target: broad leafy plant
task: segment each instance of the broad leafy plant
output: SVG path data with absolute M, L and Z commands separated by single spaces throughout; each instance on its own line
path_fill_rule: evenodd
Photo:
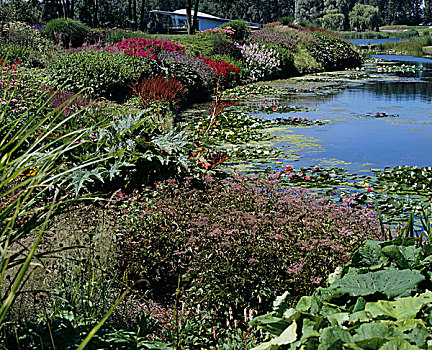
M 432 292 L 431 269 L 432 247 L 429 242 L 421 247 L 415 247 L 416 238 L 400 237 L 391 241 L 368 241 L 353 255 L 350 263 L 336 270 L 329 278 L 329 287 L 319 288 L 310 296 L 304 296 L 298 302 L 295 308 L 288 308 L 289 294 L 287 293 L 276 299 L 272 313 L 255 318 L 251 324 L 269 332 L 269 340 L 253 349 L 259 350 L 280 349 L 407 349 L 426 349 L 430 347 L 432 329 L 431 312 Z

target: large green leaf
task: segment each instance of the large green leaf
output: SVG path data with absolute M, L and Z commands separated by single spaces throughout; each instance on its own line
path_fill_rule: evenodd
M 402 298 L 396 301 L 386 301 L 380 300 L 376 302 L 367 303 L 365 307 L 365 311 L 371 314 L 372 317 L 385 316 L 393 317 L 398 320 L 414 318 L 416 315 L 424 305 L 432 302 L 432 292 L 428 291 L 422 294 L 417 297 L 410 297 Z
M 368 267 L 372 269 L 382 267 L 387 261 L 386 257 L 383 255 L 382 250 L 379 244 L 381 242 L 373 241 L 366 241 L 365 246 L 358 249 L 354 254 L 350 265 L 354 267 Z
M 276 350 L 280 348 L 280 346 L 287 345 L 291 344 L 297 340 L 297 324 L 295 321 L 288 327 L 277 337 L 268 342 L 263 343 L 256 347 L 251 350 Z
M 357 330 L 356 334 L 352 338 L 354 343 L 355 343 L 362 348 L 367 349 L 377 349 L 387 341 L 385 340 L 390 340 L 396 337 L 405 337 L 401 332 L 396 331 L 387 324 L 385 323 L 372 322 L 370 323 L 362 324 Z
M 417 287 L 419 283 L 425 279 L 423 275 L 419 271 L 413 270 L 406 270 L 388 269 L 352 276 L 345 276 L 341 279 L 334 282 L 329 289 L 333 290 L 338 293 L 346 293 L 352 296 L 361 296 L 370 295 L 379 292 L 385 295 L 389 298 L 405 295 Z
M 407 340 L 400 338 L 396 338 L 387 342 L 382 346 L 378 349 L 381 350 L 412 350 L 421 349 L 415 345 L 411 345 Z
M 391 245 L 383 248 L 382 252 L 394 261 L 394 262 L 399 268 L 404 269 L 410 268 L 416 265 L 418 261 L 420 254 L 421 248 L 417 248 L 413 246 L 406 247 L 402 246 Z
M 349 343 L 353 340 L 350 334 L 339 326 L 331 326 L 333 327 L 328 327 L 323 330 L 320 340 L 320 344 L 318 348 L 319 350 L 338 349 L 342 349 L 342 345 L 345 343 Z

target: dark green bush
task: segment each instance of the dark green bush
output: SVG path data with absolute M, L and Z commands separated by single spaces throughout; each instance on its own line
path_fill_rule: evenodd
M 45 27 L 44 30 L 50 39 L 57 43 L 61 40 L 67 49 L 70 46 L 74 47 L 78 47 L 83 44 L 86 36 L 90 30 L 88 26 L 78 21 L 70 19 L 61 18 L 57 18 L 48 22 Z
M 245 21 L 239 20 L 234 20 L 228 22 L 221 25 L 220 28 L 224 28 L 229 27 L 233 29 L 234 30 L 234 34 L 232 36 L 233 40 L 238 41 L 244 41 L 249 36 L 250 32 L 250 31 Z
M 290 15 L 289 15 L 287 16 L 286 16 L 279 18 L 279 22 L 283 25 L 287 25 L 291 24 L 294 20 L 295 19 L 294 16 Z
M 313 31 L 316 40 L 311 41 L 306 44 L 307 49 L 311 55 L 315 58 L 315 60 L 323 66 L 325 70 L 332 70 L 348 68 L 359 66 L 362 60 L 360 54 L 354 50 L 351 44 L 335 35 Z
M 103 51 L 83 51 L 79 52 L 66 54 L 59 54 L 53 57 L 47 68 L 47 77 L 50 85 L 57 88 L 62 88 L 69 91 L 77 92 L 84 88 L 89 88 L 88 92 L 93 96 L 102 96 L 112 100 L 121 101 L 128 96 L 130 89 L 130 84 L 136 80 L 140 73 L 146 66 L 145 61 L 135 59 L 131 56 Z
M 199 183 L 190 178 L 179 182 L 173 180 L 162 183 L 146 191 L 144 201 L 132 201 L 125 210 L 126 216 L 124 233 L 120 243 L 121 262 L 134 279 L 144 278 L 149 280 L 153 293 L 160 297 L 173 294 L 181 276 L 181 290 L 180 299 L 190 307 L 200 302 L 202 309 L 213 310 L 219 317 L 226 306 L 238 303 L 236 312 L 242 312 L 244 308 L 266 310 L 272 298 L 285 290 L 290 290 L 295 297 L 313 291 L 323 278 L 348 259 L 350 252 L 367 237 L 377 232 L 377 221 L 374 214 L 368 210 L 357 211 L 344 205 L 334 204 L 325 199 L 319 199 L 300 189 L 288 189 L 280 184 L 277 174 L 261 179 L 236 176 L 221 182 L 208 178 Z

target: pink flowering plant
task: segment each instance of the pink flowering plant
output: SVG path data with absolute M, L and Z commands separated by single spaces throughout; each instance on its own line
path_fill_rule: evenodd
M 251 44 L 245 44 L 239 45 L 244 60 L 248 68 L 250 77 L 255 81 L 267 79 L 282 72 L 283 64 L 282 56 L 278 49 L 265 45 L 261 45 L 257 43 L 253 43 Z
M 126 203 L 124 210 L 125 226 L 119 245 L 121 254 L 120 262 L 132 279 L 146 278 L 153 292 L 162 298 L 173 294 L 177 288 L 179 275 L 181 278 L 179 299 L 190 307 L 199 303 L 203 309 L 212 309 L 217 317 L 223 317 L 223 309 L 228 305 L 238 304 L 234 312 L 249 308 L 256 310 L 267 310 L 272 299 L 278 294 L 286 290 L 291 292 L 294 300 L 312 291 L 323 282 L 326 276 L 338 266 L 348 261 L 350 252 L 367 238 L 377 238 L 379 224 L 374 212 L 366 208 L 354 209 L 345 203 L 334 203 L 324 198 L 320 198 L 304 190 L 284 187 L 279 180 L 283 173 L 278 173 L 262 177 L 250 177 L 236 175 L 222 182 L 208 176 L 198 181 L 190 177 L 181 181 L 171 180 L 159 184 L 144 191 L 142 199 L 136 198 Z
M 160 40 L 153 40 L 142 38 L 135 37 L 134 39 L 126 39 L 113 45 L 115 47 L 121 50 L 128 55 L 140 57 L 146 57 L 154 59 L 158 57 L 159 53 L 164 52 L 172 52 L 185 53 L 185 48 L 174 43 Z

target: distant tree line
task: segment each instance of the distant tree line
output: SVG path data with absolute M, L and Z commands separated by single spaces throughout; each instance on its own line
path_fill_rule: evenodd
M 276 21 L 281 17 L 292 16 L 299 22 L 303 21 L 321 25 L 335 29 L 356 29 L 360 30 L 369 29 L 378 25 L 413 24 L 432 21 L 432 0 L 286 0 L 132 0 L 123 1 L 118 0 L 0 0 L 0 21 L 21 20 L 31 24 L 45 23 L 53 18 L 62 17 L 79 20 L 93 27 L 115 27 L 135 29 L 146 29 L 159 19 L 149 12 L 153 9 L 171 11 L 186 8 L 189 15 L 190 25 L 193 29 L 194 14 L 197 10 L 224 18 L 240 19 L 263 24 Z

